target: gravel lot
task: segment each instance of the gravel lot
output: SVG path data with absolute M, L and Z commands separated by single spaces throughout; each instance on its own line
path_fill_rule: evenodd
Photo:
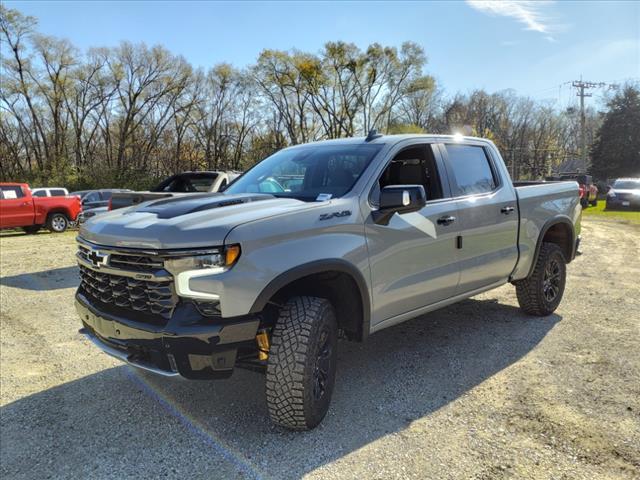
M 341 343 L 337 384 L 331 409 L 322 426 L 311 432 L 291 433 L 270 425 L 264 403 L 262 375 L 238 370 L 231 379 L 217 382 L 191 382 L 159 378 L 129 368 L 103 354 L 77 334 L 79 323 L 73 307 L 73 293 L 78 281 L 74 260 L 74 233 L 29 235 L 5 233 L 1 235 L 0 474 L 3 478 L 335 478 L 552 478 L 557 479 L 640 478 L 640 227 L 593 218 L 584 222 L 582 254 L 569 268 L 568 290 L 556 315 L 541 319 L 524 316 L 517 308 L 514 290 L 509 285 L 372 336 L 366 344 Z

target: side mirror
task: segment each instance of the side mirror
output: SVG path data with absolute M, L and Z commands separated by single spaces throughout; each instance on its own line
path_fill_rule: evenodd
M 379 209 L 373 213 L 374 222 L 378 224 L 387 225 L 391 217 L 396 213 L 407 213 L 417 211 L 423 208 L 426 203 L 426 193 L 423 185 L 394 185 L 385 187 L 381 190 L 379 204 Z

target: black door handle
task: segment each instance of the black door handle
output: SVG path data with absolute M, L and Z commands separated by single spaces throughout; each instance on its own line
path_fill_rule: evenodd
M 515 209 L 514 207 L 510 206 L 506 206 L 501 209 L 501 213 L 507 215 L 514 211 Z
M 443 216 L 438 219 L 437 222 L 440 225 L 448 225 L 452 223 L 456 220 L 456 217 L 452 216 Z

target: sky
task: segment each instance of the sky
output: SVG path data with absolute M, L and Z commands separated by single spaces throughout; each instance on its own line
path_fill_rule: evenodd
M 425 73 L 433 75 L 447 94 L 483 88 L 490 92 L 513 88 L 518 93 L 561 106 L 576 101 L 575 93 L 567 83 L 582 78 L 589 81 L 619 83 L 631 79 L 640 80 L 640 2 L 636 1 L 485 1 L 481 0 L 426 2 L 293 2 L 119 1 L 26 1 L 4 0 L 5 5 L 38 18 L 41 33 L 67 38 L 79 48 L 114 46 L 123 40 L 163 45 L 174 53 L 183 55 L 193 66 L 207 68 L 223 61 L 239 67 L 251 65 L 263 49 L 300 50 L 318 53 L 325 42 L 340 40 L 354 43 L 363 49 L 373 42 L 399 47 L 403 41 L 414 41 L 423 47 L 428 58 Z M 595 90 L 593 101 L 598 102 L 604 90 Z

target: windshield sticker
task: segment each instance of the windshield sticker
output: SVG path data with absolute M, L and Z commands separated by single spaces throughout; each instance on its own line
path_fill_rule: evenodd
M 10 190 L 6 190 L 4 191 L 3 192 L 3 198 L 6 199 L 16 199 L 17 197 L 17 195 L 15 191 Z
M 332 194 L 326 193 L 320 193 L 315 200 L 320 202 L 329 200 L 332 198 Z

